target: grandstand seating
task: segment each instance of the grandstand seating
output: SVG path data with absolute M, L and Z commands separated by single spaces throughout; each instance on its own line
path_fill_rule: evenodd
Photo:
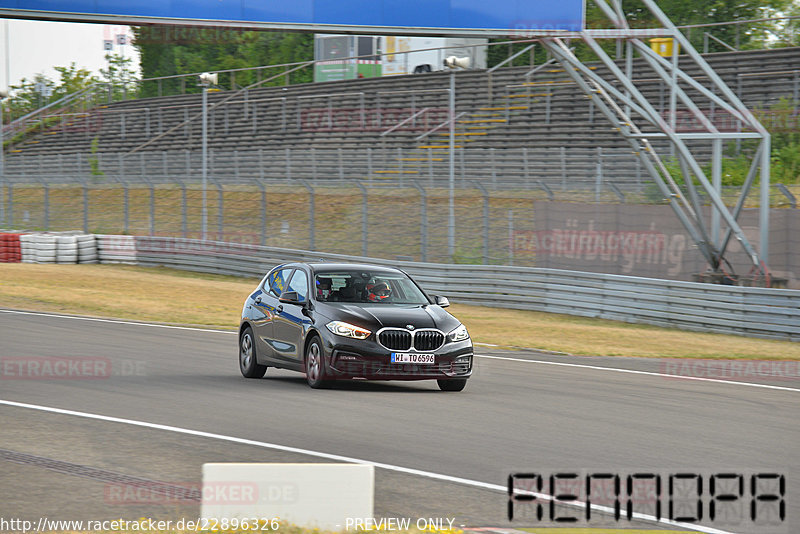
M 214 108 L 209 117 L 209 145 L 212 151 L 212 178 L 221 182 L 249 181 L 253 178 L 344 178 L 373 179 L 403 177 L 436 180 L 447 175 L 449 133 L 445 128 L 418 139 L 446 120 L 449 74 L 440 72 L 420 75 L 259 88 L 248 91 Z M 549 184 L 580 181 L 594 182 L 598 158 L 613 157 L 619 165 L 609 165 L 614 181 L 622 185 L 641 184 L 641 175 L 627 145 L 557 65 L 527 75 L 529 67 L 500 68 L 490 76 L 486 71 L 457 72 L 456 108 L 459 116 L 456 132 L 457 164 L 464 178 L 502 181 L 541 180 Z M 156 140 L 156 136 L 201 113 L 199 94 L 124 101 L 91 110 L 85 114 L 71 116 L 39 135 L 9 149 L 5 173 L 16 180 L 37 179 L 57 182 L 70 176 L 89 176 L 91 158 L 106 175 L 128 180 L 197 179 L 201 129 L 199 118 Z M 800 58 L 800 48 L 708 54 L 704 57 L 749 107 L 767 108 L 783 97 L 798 99 L 800 80 L 794 68 Z M 633 65 L 637 84 L 661 112 L 666 108 L 669 96 L 640 58 Z M 232 95 L 231 91 L 209 94 L 211 107 Z M 135 154 L 125 155 L 147 142 L 152 142 Z M 708 145 L 699 147 L 702 155 L 711 152 Z M 393 131 L 386 131 L 404 120 L 408 121 Z M 603 66 L 590 65 L 603 75 Z M 697 69 L 688 68 L 687 73 L 697 75 Z

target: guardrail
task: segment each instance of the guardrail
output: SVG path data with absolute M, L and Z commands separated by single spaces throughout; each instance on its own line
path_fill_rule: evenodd
M 402 268 L 417 279 L 429 293 L 446 295 L 455 302 L 601 318 L 692 330 L 796 341 L 800 341 L 800 290 L 791 290 L 722 286 L 698 283 L 538 268 L 441 264 L 397 261 L 230 243 L 159 237 L 98 236 L 100 262 L 126 261 L 148 266 L 163 266 L 194 271 L 260 278 L 276 264 L 294 261 L 366 262 Z

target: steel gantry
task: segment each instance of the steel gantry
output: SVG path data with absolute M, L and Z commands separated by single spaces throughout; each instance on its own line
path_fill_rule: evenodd
M 713 271 L 723 271 L 731 236 L 738 241 L 750 260 L 754 272 L 764 274 L 768 272 L 770 159 L 770 134 L 652 0 L 641 1 L 663 27 L 646 30 L 630 28 L 619 0 L 593 0 L 616 28 L 612 30 L 587 30 L 564 37 L 533 34 L 557 61 L 562 64 L 567 74 L 630 145 L 634 153 L 671 206 Z M 735 207 L 730 211 L 720 196 L 723 140 L 755 139 L 760 141 Z M 633 82 L 633 58 L 636 53 L 668 91 L 669 102 L 665 118 Z M 758 251 L 748 240 L 738 222 L 743 204 L 760 170 L 760 241 Z M 568 38 L 578 38 L 584 41 L 612 76 L 604 76 L 583 64 L 569 47 Z M 670 151 L 678 160 L 685 192 L 673 177 L 651 142 L 656 139 L 669 141 Z M 711 178 L 707 176 L 692 151 L 699 140 L 711 143 Z M 667 59 L 653 51 L 643 40 L 649 37 L 673 38 L 672 56 Z M 618 65 L 596 41 L 613 37 L 624 49 L 624 66 Z M 708 114 L 709 110 L 721 109 L 732 123 L 722 132 Z M 680 132 L 677 123 L 679 110 L 689 114 L 696 120 L 691 132 Z M 710 228 L 702 212 L 699 191 L 707 195 L 711 204 Z M 689 62 L 709 81 L 708 88 L 682 69 Z M 722 222 L 728 229 L 721 233 Z M 679 48 L 686 54 L 679 58 Z

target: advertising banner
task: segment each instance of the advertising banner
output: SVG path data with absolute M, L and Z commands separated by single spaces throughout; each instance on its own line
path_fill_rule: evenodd
M 293 2 L 278 0 L 137 0 L 133 2 L 121 2 L 117 0 L 0 0 L 0 15 L 24 18 L 50 18 L 60 20 L 111 22 L 126 20 L 132 23 L 145 21 L 178 24 L 196 21 L 210 21 L 219 25 L 315 30 L 319 33 L 346 29 L 369 35 L 379 29 L 395 29 L 393 34 L 414 33 L 466 35 L 472 30 L 481 30 L 484 35 L 508 35 L 511 31 L 550 30 L 581 31 L 584 20 L 584 0 L 498 0 L 491 2 L 467 0 L 300 0 Z M 438 32 L 423 29 L 444 30 Z
M 515 231 L 511 237 L 515 258 L 535 258 L 535 266 L 540 267 L 679 280 L 691 280 L 692 275 L 703 272 L 708 268 L 705 259 L 670 207 L 666 205 L 651 205 L 576 203 L 537 201 L 534 205 L 534 230 Z M 770 216 L 770 250 L 769 265 L 774 276 L 788 279 L 790 288 L 800 285 L 800 209 L 772 209 Z M 725 268 L 741 275 L 748 274 L 752 266 L 738 242 L 732 238 L 726 257 L 731 264 Z M 738 220 L 750 243 L 759 249 L 758 209 L 744 209 Z M 723 236 L 727 228 L 723 223 L 721 232 Z M 706 212 L 707 227 L 710 218 Z

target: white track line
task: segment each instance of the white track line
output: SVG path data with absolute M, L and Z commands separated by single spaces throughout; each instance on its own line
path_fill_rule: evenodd
M 475 354 L 479 358 L 568 367 L 633 374 L 646 375 L 667 378 L 736 385 L 783 391 L 800 392 L 800 389 L 766 384 L 761 384 L 730 380 L 696 377 L 678 376 L 670 374 L 600 366 L 519 358 L 484 355 Z M 214 333 L 233 334 L 238 333 L 233 331 L 206 329 L 194 327 L 176 326 L 153 323 L 138 322 L 77 316 L 53 314 L 48 313 L 0 309 L 0 313 L 40 316 L 44 317 L 87 321 L 149 327 L 206 332 Z
M 481 358 L 549 365 L 590 369 L 615 372 L 663 377 L 679 380 L 689 380 L 746 386 L 776 390 L 787 391 L 800 392 L 800 389 L 786 387 L 729 380 L 685 376 L 662 373 L 598 366 L 583 364 L 576 364 L 561 362 L 557 362 L 519 358 L 483 355 L 475 355 Z
M 507 492 L 508 488 L 504 486 L 421 470 L 344 456 L 230 436 L 135 420 L 30 404 L 0 399 L 0 405 L 34 410 L 43 412 L 80 417 L 87 419 L 116 423 L 212 439 L 299 454 L 340 462 L 368 465 L 394 472 L 494 491 Z M 735 534 L 730 532 L 700 525 L 678 522 L 641 513 L 632 513 L 633 518 L 710 534 Z M 614 513 L 614 508 L 592 504 L 590 509 L 603 513 Z M 586 503 L 578 501 L 572 501 L 561 503 L 585 509 Z M 526 492 L 546 501 L 552 499 L 550 495 L 533 492 Z
M 80 320 L 94 322 L 109 323 L 160 328 L 206 332 L 233 334 L 238 333 L 233 331 L 192 327 L 168 325 L 163 324 L 129 321 L 79 316 L 52 314 L 41 312 L 36 312 L 0 309 L 0 313 L 40 316 L 44 317 L 65 319 Z

